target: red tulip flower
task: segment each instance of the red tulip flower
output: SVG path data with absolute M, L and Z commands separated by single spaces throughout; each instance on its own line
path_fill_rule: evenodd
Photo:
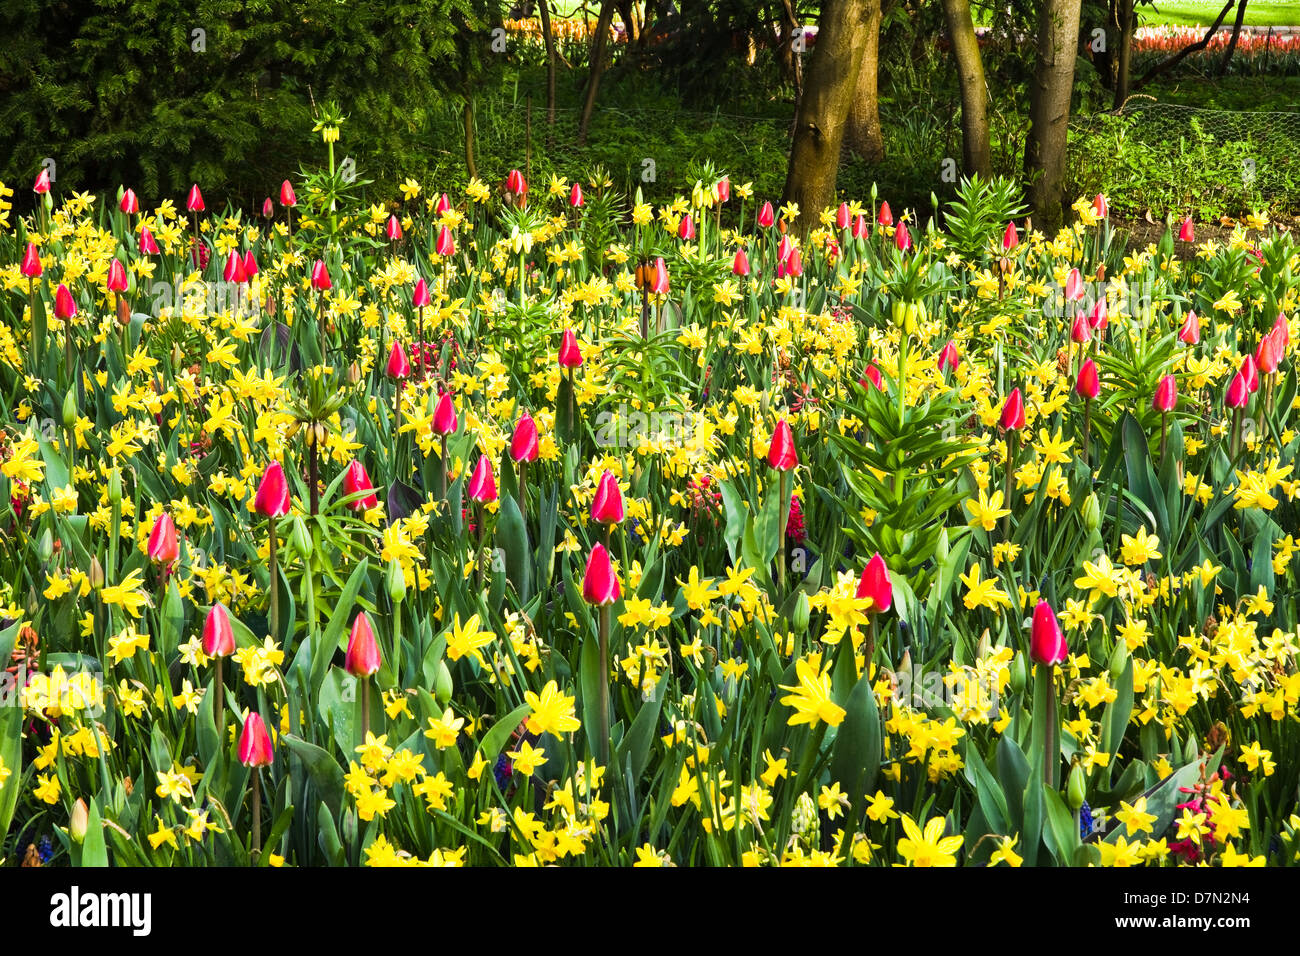
M 440 217 L 448 211 L 451 207 L 449 196 L 445 193 L 441 193 L 435 205 L 435 214 Z
M 48 167 L 41 170 L 33 184 L 33 192 L 39 194 L 49 194 L 51 187 L 51 179 Z
M 1089 342 L 1092 338 L 1092 328 L 1086 317 L 1081 313 L 1076 316 L 1072 325 L 1071 332 L 1071 340 L 1077 344 L 1083 344 Z
M 394 380 L 401 381 L 409 377 L 411 372 L 411 366 L 406 354 L 399 341 L 394 340 L 386 365 L 386 375 Z
M 899 252 L 906 252 L 911 246 L 911 238 L 905 222 L 899 222 L 894 235 L 895 246 Z
M 841 231 L 849 228 L 851 217 L 849 206 L 847 202 L 842 202 L 838 208 L 836 216 L 836 228 Z
M 1260 372 L 1267 374 L 1271 374 L 1277 370 L 1281 356 L 1277 348 L 1275 335 L 1271 332 L 1261 337 L 1254 359 L 1255 364 Z
M 878 390 L 883 391 L 883 376 L 880 370 L 875 364 L 870 364 L 864 371 L 864 378 L 859 380 L 859 385 L 865 389 L 869 385 Z
M 1181 224 L 1178 233 L 1178 241 L 1189 242 L 1194 242 L 1194 229 L 1191 217 L 1189 216 L 1184 219 Z
M 572 208 L 579 208 L 583 206 L 585 202 L 583 192 L 580 184 L 575 182 L 570 193 L 569 201 Z
M 873 613 L 883 613 L 888 611 L 892 604 L 892 585 L 887 566 L 881 555 L 877 552 L 868 562 L 861 575 L 856 591 L 856 598 L 869 598 L 872 602 L 869 611 Z
M 658 257 L 655 262 L 653 276 L 650 287 L 650 291 L 654 294 L 659 295 L 667 294 L 670 288 L 669 281 L 669 277 L 663 257 Z
M 507 190 L 516 196 L 522 196 L 526 194 L 528 188 L 525 178 L 519 170 L 515 169 L 510 171 L 507 177 L 506 184 Z
M 245 253 L 242 261 L 242 265 L 246 282 L 249 282 L 260 272 L 253 250 L 249 249 Z
M 348 673 L 359 679 L 364 679 L 379 671 L 381 664 L 380 649 L 370 624 L 367 613 L 361 610 L 356 617 L 353 623 L 345 656 L 345 668 Z
M 119 204 L 121 211 L 127 214 L 138 214 L 140 208 L 137 196 L 132 190 L 128 188 L 124 192 Z
M 1177 385 L 1173 375 L 1169 374 L 1163 377 L 1158 384 L 1153 399 L 1153 408 L 1164 413 L 1171 411 L 1177 406 Z
M 148 255 L 158 255 L 160 250 L 152 233 L 145 225 L 141 230 L 139 242 L 139 247 L 141 254 Z
M 443 392 L 435 409 L 433 420 L 433 431 L 443 437 L 455 433 L 458 427 L 458 418 L 450 392 Z
M 851 232 L 852 238 L 860 240 L 866 238 L 869 232 L 864 215 L 859 214 L 853 221 Z
M 1077 268 L 1073 268 L 1068 275 L 1064 292 L 1065 298 L 1069 301 L 1076 301 L 1081 300 L 1084 296 L 1084 292 L 1082 280 L 1079 272 Z
M 1241 371 L 1246 383 L 1247 387 L 1252 394 L 1259 390 L 1260 385 L 1258 371 L 1256 364 L 1252 356 L 1247 355 L 1242 362 Z
M 249 767 L 259 767 L 270 766 L 274 759 L 274 749 L 262 718 L 258 712 L 250 710 L 242 729 L 238 745 L 238 758 L 243 765 Z
M 1047 667 L 1056 667 L 1068 659 L 1068 646 L 1056 614 L 1050 605 L 1045 601 L 1041 601 L 1036 605 L 1032 622 L 1030 655 L 1032 660 Z
M 237 251 L 232 250 L 229 254 L 223 270 L 223 277 L 226 282 L 239 284 L 243 284 L 246 280 L 246 276 L 244 271 L 242 258 Z
M 1004 253 L 1009 252 L 1019 245 L 1019 237 L 1018 230 L 1014 221 L 1010 221 L 1007 226 L 1003 236 L 1002 245 Z
M 535 461 L 539 452 L 539 440 L 537 427 L 532 415 L 526 411 L 517 423 L 512 436 L 510 451 L 511 458 L 517 463 Z
M 56 289 L 54 300 L 54 308 L 55 316 L 61 320 L 66 321 L 76 316 L 79 312 L 73 297 L 65 284 L 60 283 Z
M 113 258 L 110 262 L 106 280 L 106 286 L 108 291 L 116 293 L 126 292 L 129 287 L 129 281 L 123 264 L 120 259 Z
M 1097 399 L 1100 391 L 1099 377 L 1097 367 L 1093 359 L 1089 358 L 1082 364 L 1077 377 L 1075 388 L 1076 393 L 1087 400 Z
M 574 334 L 572 330 L 566 329 L 563 334 L 558 356 L 558 362 L 561 367 L 569 369 L 581 366 L 583 359 Z
M 775 223 L 775 215 L 771 202 L 765 202 L 760 209 L 757 219 L 759 226 L 763 228 L 769 228 Z
M 602 607 L 611 605 L 619 599 L 621 593 L 617 577 L 614 572 L 608 552 L 602 544 L 597 543 L 594 547 L 587 563 L 583 583 L 583 597 L 587 603 Z
M 205 619 L 202 643 L 204 654 L 209 657 L 224 657 L 233 654 L 237 648 L 228 611 L 220 602 L 212 606 Z
M 952 341 L 948 341 L 940 351 L 938 359 L 938 366 L 941 372 L 949 371 L 955 372 L 960 364 L 960 354 Z
M 1026 417 L 1021 394 L 1018 386 L 1008 395 L 1001 414 L 1000 423 L 1002 428 L 1009 431 L 1017 431 L 1025 427 Z
M 290 493 L 283 468 L 278 461 L 273 461 L 268 466 L 256 492 L 254 507 L 256 513 L 266 517 L 281 517 L 288 514 L 290 509 Z
M 318 259 L 314 262 L 311 272 L 311 286 L 318 291 L 326 291 L 332 289 L 332 282 L 327 268 L 324 262 Z
M 455 243 L 451 232 L 445 225 L 440 227 L 435 246 L 435 251 L 438 256 L 445 258 L 455 254 Z
M 610 471 L 604 471 L 600 479 L 591 505 L 590 516 L 593 521 L 607 526 L 621 523 L 626 515 L 622 494 L 615 476 Z
M 358 460 L 353 460 L 346 469 L 343 484 L 344 492 L 347 497 L 362 493 L 369 493 L 366 497 L 361 498 L 349 503 L 349 507 L 355 511 L 364 511 L 377 507 L 378 499 L 371 480 L 364 465 Z
M 679 224 L 678 231 L 678 238 L 684 240 L 693 240 L 696 236 L 696 234 L 692 218 L 689 214 L 685 214 Z
M 791 429 L 786 419 L 782 418 L 777 424 L 772 437 L 768 453 L 768 465 L 779 472 L 787 472 L 797 467 L 799 461 Z
M 1194 345 L 1199 343 L 1201 335 L 1200 324 L 1197 314 L 1193 311 L 1189 311 L 1178 333 L 1178 338 L 1188 345 Z
M 751 268 L 745 249 L 738 249 L 733 260 L 732 270 L 734 275 L 741 276 L 750 276 Z
M 188 194 L 187 199 L 187 210 L 192 212 L 205 211 L 205 206 L 204 201 L 200 190 L 197 184 L 193 184 Z
M 296 194 L 289 180 L 285 179 L 282 183 L 280 190 L 280 205 L 286 207 L 292 207 L 296 206 Z
M 1234 375 L 1227 389 L 1225 397 L 1225 403 L 1228 408 L 1237 409 L 1245 407 L 1249 400 L 1250 392 L 1247 386 L 1246 381 L 1241 371 L 1237 371 Z
M 427 283 L 423 278 L 419 278 L 416 283 L 413 291 L 412 300 L 412 306 L 418 308 L 430 306 L 432 302 Z
M 880 226 L 887 227 L 893 225 L 894 222 L 891 209 L 887 201 L 883 201 L 878 212 L 877 221 Z
M 471 499 L 481 504 L 486 504 L 497 500 L 498 494 L 491 462 L 487 455 L 480 455 L 467 489 L 467 493 Z
M 156 519 L 147 542 L 147 554 L 151 561 L 162 566 L 168 566 L 179 557 L 179 548 L 175 524 L 169 514 L 163 512 Z
M 385 228 L 385 234 L 387 239 L 391 242 L 395 242 L 401 240 L 403 233 L 400 222 L 395 215 L 390 215 Z
M 43 274 L 43 269 L 38 248 L 35 244 L 28 241 L 20 267 L 21 276 L 31 279 L 39 277 Z
M 1093 213 L 1100 218 L 1104 219 L 1108 217 L 1109 209 L 1108 202 L 1105 196 L 1099 193 L 1094 199 L 1093 204 Z

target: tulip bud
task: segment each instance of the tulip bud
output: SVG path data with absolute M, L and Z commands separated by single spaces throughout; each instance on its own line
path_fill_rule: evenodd
M 299 515 L 294 517 L 291 525 L 290 542 L 291 546 L 300 559 L 307 560 L 312 554 L 314 547 L 313 541 L 303 517 Z
M 83 844 L 88 828 L 88 806 L 84 798 L 79 798 L 74 805 L 69 822 L 69 834 L 76 844 Z
M 108 499 L 111 504 L 120 504 L 123 495 L 123 491 L 121 475 L 119 468 L 114 468 L 110 474 L 108 484 Z
M 271 766 L 274 759 L 274 749 L 262 718 L 258 712 L 250 710 L 244 724 L 238 744 L 238 758 L 243 765 L 249 767 Z
M 264 199 L 262 207 L 262 216 L 267 219 L 273 219 L 275 214 L 274 205 L 272 200 L 269 196 Z
M 1194 242 L 1194 229 L 1192 220 L 1189 216 L 1184 218 L 1180 226 L 1178 233 L 1178 241 L 1189 242 Z
M 613 605 L 620 597 L 619 582 L 613 570 L 609 554 L 603 545 L 598 543 L 594 547 L 587 563 L 583 584 L 583 598 L 589 604 L 600 606 Z
M 960 364 L 960 355 L 954 343 L 949 340 L 939 353 L 938 366 L 941 372 L 948 371 L 955 372 Z
M 404 600 L 407 589 L 404 573 L 399 563 L 395 560 L 390 560 L 386 570 L 386 581 L 388 596 L 393 603 L 397 604 Z
M 345 668 L 349 674 L 360 679 L 368 678 L 379 670 L 381 663 L 379 647 L 365 611 L 360 611 L 354 620 L 345 656 Z
M 887 201 L 883 201 L 878 212 L 877 221 L 880 226 L 891 226 L 894 222 L 891 209 Z
M 434 687 L 435 699 L 440 706 L 445 707 L 450 701 L 454 688 L 452 675 L 444 660 L 440 660 L 435 677 Z
M 663 257 L 658 257 L 654 265 L 654 270 L 650 288 L 651 293 L 658 295 L 668 294 L 670 288 L 669 281 L 669 277 Z
M 1128 663 L 1129 657 L 1128 644 L 1123 640 L 1118 640 L 1113 649 L 1108 662 L 1108 671 L 1112 682 L 1116 682 L 1121 678 Z
M 439 231 L 435 246 L 435 251 L 438 256 L 445 258 L 455 254 L 455 243 L 451 232 L 446 226 L 442 226 Z
M 52 558 L 54 551 L 54 543 L 52 533 L 47 527 L 42 533 L 38 540 L 37 547 L 37 555 L 42 564 L 48 563 Z
M 733 265 L 732 270 L 734 275 L 741 276 L 748 276 L 751 271 L 750 265 L 745 249 L 738 249 L 733 260 Z
M 205 618 L 202 641 L 203 653 L 209 657 L 225 657 L 233 654 L 237 648 L 228 611 L 223 604 L 217 603 L 212 606 Z
M 1187 316 L 1178 333 L 1178 338 L 1186 344 L 1191 345 L 1199 343 L 1200 339 L 1200 325 L 1198 315 L 1193 311 L 1189 311 Z
M 160 250 L 152 233 L 147 227 L 142 226 L 140 233 L 139 244 L 140 253 L 144 255 L 158 255 Z
M 571 207 L 576 208 L 581 208 L 584 204 L 584 198 L 582 189 L 580 184 L 575 182 L 571 190 L 569 200 Z
M 1109 209 L 1107 198 L 1100 193 L 1096 195 L 1093 204 L 1093 213 L 1100 218 L 1104 219 L 1108 217 Z
M 97 556 L 92 558 L 88 572 L 88 579 L 93 590 L 97 591 L 103 587 L 105 583 L 105 573 L 101 564 Z
M 1019 694 L 1024 691 L 1027 681 L 1027 672 L 1025 660 L 1023 653 L 1016 652 L 1009 668 L 1010 685 L 1013 692 Z
M 41 194 L 48 194 L 51 187 L 51 179 L 48 167 L 44 167 L 41 171 L 34 182 L 32 189 L 34 193 Z
M 793 633 L 801 633 L 807 630 L 810 617 L 810 604 L 806 593 L 801 588 L 797 594 L 796 602 L 790 618 L 790 627 Z
M 413 307 L 418 308 L 430 306 L 432 302 L 431 296 L 426 281 L 422 278 L 417 280 L 413 291 L 412 300 Z
M 757 220 L 759 226 L 763 228 L 768 228 L 772 226 L 775 220 L 775 214 L 771 202 L 765 202 L 760 209 Z
M 1019 245 L 1019 236 L 1015 221 L 1009 221 L 1003 236 L 1002 247 L 1004 252 L 1008 252 Z
M 400 222 L 395 215 L 390 215 L 385 228 L 385 234 L 387 239 L 391 242 L 395 242 L 401 239 L 403 234 Z
M 1258 369 L 1252 356 L 1248 354 L 1243 360 L 1240 372 L 1245 380 L 1246 385 L 1251 394 L 1259 390 L 1259 382 Z
M 1081 312 L 1075 319 L 1072 325 L 1071 332 L 1071 341 L 1077 344 L 1084 344 L 1088 342 L 1092 339 L 1092 331 L 1090 323 Z
M 1236 409 L 1245 407 L 1249 400 L 1249 390 L 1242 372 L 1238 370 L 1233 377 L 1227 389 L 1225 397 L 1225 405 L 1229 408 Z
M 280 204 L 285 207 L 292 207 L 296 206 L 296 196 L 293 187 L 287 178 L 281 185 L 280 196 Z
M 1078 812 L 1084 804 L 1086 793 L 1086 780 L 1081 763 L 1075 762 L 1068 777 L 1067 790 L 1067 803 L 1071 812 Z
M 1099 501 L 1095 493 L 1090 493 L 1085 500 L 1082 511 L 1083 520 L 1085 528 L 1090 532 L 1096 531 L 1100 524 L 1100 508 Z
M 1073 268 L 1070 272 L 1067 277 L 1064 291 L 1064 295 L 1067 301 L 1077 301 L 1083 299 L 1084 293 L 1082 279 L 1077 268 Z
M 313 265 L 311 272 L 311 286 L 318 291 L 324 291 L 332 289 L 332 282 L 325 264 L 322 260 L 316 260 Z
M 910 234 L 908 230 L 905 222 L 900 222 L 895 230 L 894 239 L 896 248 L 900 252 L 906 252 L 911 246 Z
M 76 316 L 78 311 L 75 301 L 70 291 L 65 284 L 61 283 L 56 288 L 54 300 L 54 312 L 56 317 L 61 320 L 66 321 Z
M 72 429 L 75 424 L 77 417 L 77 391 L 75 388 L 69 390 L 65 397 L 62 406 L 62 420 L 63 424 L 66 429 Z
M 202 211 L 206 210 L 203 198 L 198 186 L 194 184 L 188 194 L 187 199 L 187 210 L 193 212 Z
M 851 220 L 851 216 L 849 206 L 847 202 L 842 202 L 838 208 L 836 215 L 836 226 L 837 230 L 844 230 L 849 227 Z
M 377 506 L 378 502 L 371 480 L 363 464 L 358 460 L 353 460 L 349 465 L 345 473 L 343 485 L 345 496 L 349 497 L 361 493 L 369 493 L 364 497 L 349 503 L 349 507 L 355 511 L 363 511 L 371 509 Z

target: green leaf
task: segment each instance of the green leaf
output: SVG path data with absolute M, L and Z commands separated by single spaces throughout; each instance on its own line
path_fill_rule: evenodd
M 526 604 L 531 595 L 532 556 L 528 533 L 523 516 L 514 497 L 508 494 L 500 499 L 500 513 L 495 532 L 498 544 L 504 551 L 506 576 L 516 593 L 521 604 Z
M 109 860 L 105 840 L 104 827 L 99 811 L 97 799 L 91 798 L 89 802 L 86 834 L 81 852 L 81 867 L 109 867 Z
M 839 782 L 842 790 L 855 800 L 874 791 L 882 755 L 880 719 L 874 689 L 867 674 L 863 674 L 851 691 L 845 704 L 846 715 L 837 730 L 831 753 L 830 770 L 831 779 Z M 847 653 L 846 657 L 851 663 L 854 657 Z
M 531 707 L 526 703 L 520 705 L 494 724 L 492 728 L 484 735 L 479 747 L 479 751 L 490 765 L 495 762 L 512 733 L 531 712 Z
M 338 817 L 342 813 L 344 788 L 344 773 L 337 760 L 322 749 L 292 734 L 288 734 L 282 738 L 293 754 L 301 760 L 324 805 L 333 817 Z
M 338 598 L 319 645 L 313 648 L 313 654 L 310 692 L 312 697 L 318 695 L 335 651 L 342 646 L 343 637 L 357 611 L 356 599 L 369 569 L 369 560 L 365 557 L 351 574 Z
M 667 676 L 660 678 L 652 699 L 643 703 L 632 723 L 626 735 L 620 743 L 615 756 L 616 767 L 627 769 L 633 782 L 639 781 L 648 761 L 650 749 L 658 723 L 660 713 L 668 683 Z
M 1059 866 L 1068 866 L 1073 862 L 1076 849 L 1080 844 L 1079 831 L 1072 815 L 1058 791 L 1047 789 L 1043 789 L 1047 814 L 1048 828 L 1043 832 L 1048 846 Z

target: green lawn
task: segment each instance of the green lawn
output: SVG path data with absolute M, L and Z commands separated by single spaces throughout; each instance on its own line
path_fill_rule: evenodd
M 1143 25 L 1208 26 L 1214 22 L 1226 0 L 1156 0 L 1151 4 L 1143 4 L 1138 8 L 1139 22 Z M 1300 0 L 1249 0 L 1244 24 L 1258 26 L 1300 26 Z M 1235 13 L 1235 9 L 1226 16 L 1223 24 L 1231 25 Z

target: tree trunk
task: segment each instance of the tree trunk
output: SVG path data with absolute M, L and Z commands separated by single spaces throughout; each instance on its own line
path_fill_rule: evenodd
M 1030 109 L 1031 126 L 1025 148 L 1025 171 L 1030 180 L 1029 196 L 1037 223 L 1049 229 L 1057 227 L 1063 219 L 1062 201 L 1070 103 L 1074 78 L 1082 0 L 1041 0 L 1038 33 L 1037 61 L 1031 86 Z
M 624 23 L 627 41 L 629 47 L 637 41 L 638 35 L 638 25 L 634 12 L 634 4 L 629 0 L 619 0 L 618 9 L 620 17 Z
M 475 123 L 473 98 L 472 94 L 467 94 L 464 101 L 463 114 L 464 141 L 467 172 L 471 179 L 477 178 L 477 170 L 475 158 L 475 138 L 474 129 Z
M 1231 36 L 1224 54 L 1217 71 L 1219 76 L 1224 75 L 1237 45 L 1247 7 L 1248 0 L 1239 0 L 1237 12 Z
M 549 9 L 550 0 L 540 0 L 539 7 L 541 27 L 544 36 L 547 64 L 546 80 L 547 84 L 547 116 L 548 126 L 553 127 L 555 122 L 556 94 L 556 76 L 557 70 L 556 61 L 555 38 L 553 37 Z
M 1134 11 L 1134 0 L 1116 0 L 1116 6 L 1118 37 L 1118 46 L 1114 53 L 1116 63 L 1113 108 L 1120 109 L 1129 96 L 1132 40 L 1135 20 Z
M 579 146 L 585 145 L 591 117 L 594 110 L 599 84 L 604 65 L 605 49 L 615 7 L 614 0 L 603 0 L 595 35 L 593 39 L 588 86 L 581 116 L 577 140 Z
M 883 138 L 879 115 L 878 85 L 879 41 L 881 18 L 881 6 L 879 0 L 868 0 L 865 43 L 853 101 L 849 111 L 845 136 L 848 147 L 855 154 L 873 164 L 881 162 L 884 158 Z
M 797 204 L 801 212 L 794 225 L 796 232 L 804 235 L 818 220 L 819 214 L 832 203 L 840 155 L 849 113 L 856 91 L 866 44 L 869 0 L 826 0 L 822 7 L 817 42 L 810 58 L 802 96 L 796 113 L 794 135 L 783 202 Z
M 977 174 L 984 180 L 992 179 L 992 170 L 989 127 L 987 109 L 988 93 L 979 45 L 974 29 L 969 0 L 942 0 L 947 27 L 957 69 L 962 106 L 963 167 L 967 175 Z

